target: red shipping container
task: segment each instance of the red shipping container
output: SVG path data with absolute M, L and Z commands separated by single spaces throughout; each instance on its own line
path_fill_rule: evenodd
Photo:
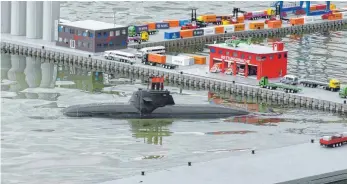
M 284 49 L 284 43 L 282 42 L 274 42 L 273 45 L 273 50 L 276 51 L 283 51 Z
M 316 5 L 316 10 L 325 10 L 327 6 L 324 4 L 320 4 Z

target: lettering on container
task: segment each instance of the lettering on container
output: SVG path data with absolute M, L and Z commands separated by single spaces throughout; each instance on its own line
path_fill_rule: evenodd
M 203 30 L 194 30 L 194 35 L 203 35 Z
M 213 33 L 215 31 L 212 29 L 205 29 L 205 33 L 210 34 L 208 33 Z
M 250 60 L 237 58 L 234 57 L 221 55 L 221 59 L 233 61 L 242 63 L 246 63 L 249 64 L 250 62 Z
M 169 24 L 167 23 L 157 23 L 156 26 L 157 29 L 162 29 L 169 28 Z

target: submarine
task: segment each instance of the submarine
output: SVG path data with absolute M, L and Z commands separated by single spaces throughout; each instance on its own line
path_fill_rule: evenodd
M 81 105 L 73 105 L 62 110 L 64 115 L 70 117 L 99 117 L 119 119 L 168 119 L 166 118 L 175 119 L 207 119 L 226 118 L 234 116 L 240 116 L 249 115 L 248 111 L 215 105 L 179 105 L 175 104 L 173 97 L 168 90 L 164 90 L 164 76 L 151 76 L 149 85 L 147 89 L 139 89 L 133 93 L 128 104 L 104 103 Z

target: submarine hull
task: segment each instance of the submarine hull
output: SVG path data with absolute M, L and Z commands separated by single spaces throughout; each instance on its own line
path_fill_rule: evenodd
M 94 105 L 77 105 L 68 107 L 63 110 L 63 114 L 70 117 L 99 117 L 119 119 L 164 119 L 168 118 L 195 119 L 206 119 L 225 118 L 235 116 L 240 116 L 247 115 L 250 113 L 247 111 L 219 106 L 209 105 L 172 105 L 159 108 L 148 114 L 144 113 L 140 114 L 134 106 L 126 104 L 122 105 L 116 104 L 96 104 Z

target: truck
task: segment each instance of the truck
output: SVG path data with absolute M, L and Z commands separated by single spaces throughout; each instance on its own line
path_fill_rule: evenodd
M 159 32 L 157 29 L 151 30 L 148 29 L 148 25 L 146 26 L 136 26 L 132 25 L 134 26 L 129 26 L 128 29 L 128 37 L 134 37 L 138 36 L 142 37 L 142 34 L 145 33 L 148 35 L 153 35 Z
M 333 147 L 333 148 L 341 146 L 345 144 L 347 144 L 347 132 L 342 132 L 344 133 L 334 135 L 332 136 L 323 136 L 320 140 L 320 145 L 326 147 Z
M 316 88 L 318 87 L 322 87 L 323 89 L 328 90 L 334 92 L 338 92 L 340 89 L 340 81 L 337 79 L 330 79 L 328 83 L 318 81 L 310 80 L 303 80 L 305 79 L 301 80 L 300 79 L 299 84 L 300 84 L 306 87 Z
M 142 59 L 142 63 L 146 65 L 155 66 L 159 66 L 168 69 L 174 69 L 178 66 L 177 65 L 166 63 L 166 57 L 167 56 L 158 54 L 152 53 L 147 53 L 146 55 L 145 53 Z
M 293 75 L 285 75 L 284 77 L 280 79 L 280 82 L 285 84 L 296 85 L 297 85 L 299 80 L 298 80 L 299 78 L 297 76 Z
M 187 24 L 181 26 L 181 30 L 191 29 L 195 29 L 205 27 L 207 27 L 207 23 L 204 22 L 200 20 L 200 21 L 197 20 L 196 9 L 193 8 L 191 13 L 191 23 L 187 23 Z
M 272 90 L 281 89 L 287 93 L 297 93 L 302 90 L 301 89 L 293 86 L 284 85 L 282 84 L 270 83 L 268 79 L 268 77 L 264 76 L 266 77 L 262 77 L 259 82 L 259 86 L 262 88 L 266 88 Z
M 339 96 L 342 98 L 347 98 L 347 86 L 342 88 L 341 88 L 339 92 Z

